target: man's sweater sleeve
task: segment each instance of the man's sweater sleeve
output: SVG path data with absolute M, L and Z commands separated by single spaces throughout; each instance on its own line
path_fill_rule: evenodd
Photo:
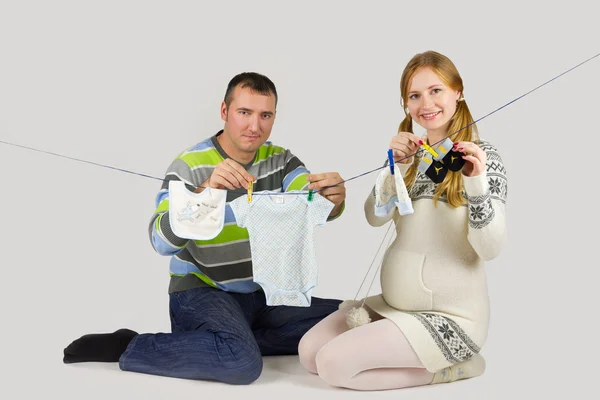
M 307 178 L 310 173 L 302 161 L 288 150 L 286 150 L 286 160 L 284 173 L 284 177 L 282 183 L 282 191 L 286 192 L 296 190 L 308 190 L 309 183 Z

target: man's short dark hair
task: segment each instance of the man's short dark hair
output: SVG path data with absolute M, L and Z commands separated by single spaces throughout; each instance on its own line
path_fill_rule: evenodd
M 264 95 L 274 95 L 275 99 L 275 105 L 277 105 L 278 98 L 276 88 L 273 82 L 267 77 L 261 74 L 253 72 L 245 72 L 239 74 L 232 78 L 228 85 L 224 98 L 225 103 L 228 109 L 233 97 L 234 89 L 239 86 L 243 88 L 248 87 L 254 92 Z

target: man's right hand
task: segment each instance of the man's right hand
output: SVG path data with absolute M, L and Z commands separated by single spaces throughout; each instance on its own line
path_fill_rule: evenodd
M 201 192 L 204 188 L 209 187 L 217 189 L 228 189 L 233 190 L 241 188 L 247 189 L 249 186 L 249 182 L 257 180 L 256 178 L 249 174 L 242 166 L 232 159 L 225 159 L 216 166 L 211 175 L 206 181 L 202 183 L 201 187 L 196 189 L 197 193 Z

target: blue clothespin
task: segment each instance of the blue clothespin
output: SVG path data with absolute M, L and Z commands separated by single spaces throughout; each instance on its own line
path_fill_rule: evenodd
M 392 175 L 394 175 L 394 165 L 393 150 L 391 149 L 388 150 L 388 155 L 389 165 L 391 172 Z

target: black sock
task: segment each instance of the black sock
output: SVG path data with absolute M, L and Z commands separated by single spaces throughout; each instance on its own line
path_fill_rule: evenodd
M 465 154 L 457 151 L 450 150 L 442 160 L 443 164 L 451 171 L 456 172 L 462 169 L 466 161 L 461 157 Z
M 425 175 L 429 177 L 434 183 L 442 183 L 447 174 L 448 170 L 445 165 L 440 162 L 434 159 L 431 164 L 427 170 L 426 169 Z
M 74 341 L 64 349 L 64 354 L 63 363 L 73 363 L 93 361 L 98 362 L 117 362 L 122 354 L 125 350 L 130 342 L 137 334 L 137 333 L 128 329 L 120 329 L 112 333 L 96 334 L 87 334 Z

